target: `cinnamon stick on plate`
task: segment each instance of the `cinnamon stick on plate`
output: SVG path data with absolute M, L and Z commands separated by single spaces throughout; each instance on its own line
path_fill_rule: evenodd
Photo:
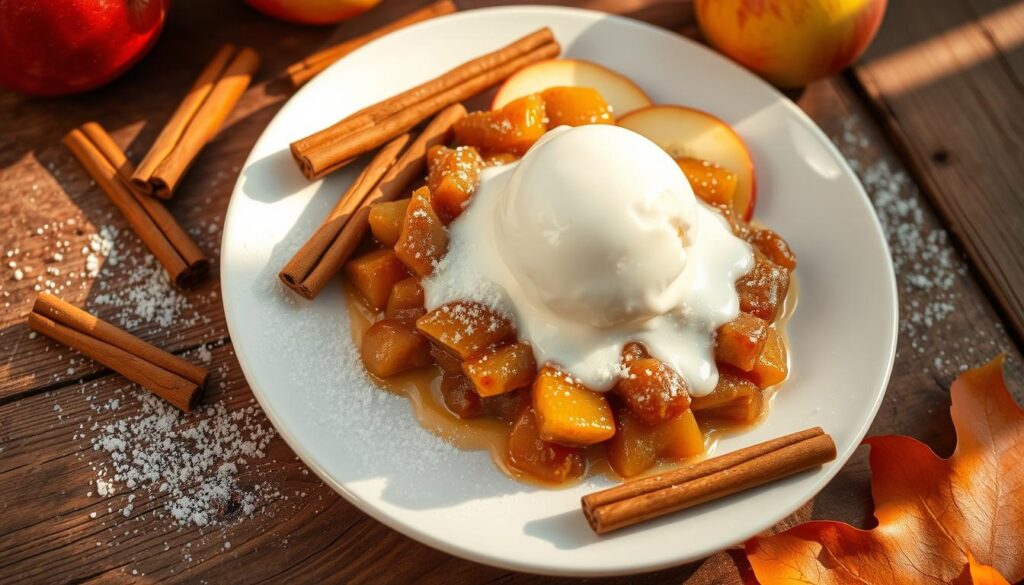
M 619 486 L 584 496 L 581 501 L 583 513 L 595 533 L 603 534 L 752 488 L 823 464 L 836 459 L 836 448 L 832 439 L 819 426 L 775 439 L 661 474 L 624 483 Z
M 192 239 L 178 224 L 160 201 L 135 190 L 130 179 L 134 169 L 121 150 L 101 126 L 93 121 L 67 134 L 63 141 L 112 202 L 119 208 L 136 234 L 164 267 L 172 281 L 178 286 L 187 286 L 195 281 L 209 269 L 209 261 Z
M 416 23 L 431 19 L 435 17 L 455 12 L 458 7 L 450 0 L 440 0 L 412 12 L 395 21 L 381 27 L 369 33 L 327 48 L 320 51 L 287 68 L 287 75 L 294 89 L 297 89 L 332 64 L 353 51 L 378 38 Z
M 327 128 L 291 144 L 291 151 L 304 175 L 311 180 L 319 178 L 348 163 L 356 157 L 383 144 L 414 127 L 422 121 L 450 105 L 467 99 L 501 82 L 517 71 L 531 64 L 558 56 L 560 48 L 549 28 L 544 28 L 528 35 L 503 48 L 472 60 L 449 71 L 443 75 L 355 113 Z
M 28 324 L 34 330 L 72 348 L 132 380 L 183 411 L 191 411 L 201 399 L 208 372 L 203 368 L 162 350 L 44 291 L 38 297 L 28 318 Z
M 259 56 L 251 49 L 227 44 L 222 47 L 202 72 L 158 136 L 152 147 L 132 175 L 132 182 L 142 191 L 160 198 L 170 198 L 200 151 L 215 134 L 248 86 L 259 64 Z
M 372 203 L 396 199 L 424 171 L 427 152 L 432 145 L 446 143 L 451 138 L 451 129 L 454 123 L 466 115 L 466 110 L 460 103 L 447 108 L 437 115 L 399 157 L 398 152 L 409 142 L 409 134 L 403 134 L 381 149 L 343 195 L 318 229 L 279 273 L 280 280 L 303 297 L 313 299 L 349 258 L 368 229 L 369 207 Z

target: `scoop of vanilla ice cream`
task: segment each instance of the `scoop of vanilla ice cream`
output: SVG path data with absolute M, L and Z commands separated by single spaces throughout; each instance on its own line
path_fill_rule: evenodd
M 697 200 L 687 180 L 672 158 L 650 140 L 629 130 L 610 125 L 592 125 L 573 128 L 563 127 L 551 131 L 528 151 L 514 171 L 495 210 L 497 238 L 503 244 L 500 252 L 509 269 L 520 278 L 523 289 L 534 301 L 563 316 L 601 328 L 647 320 L 671 309 L 680 300 L 672 288 L 687 264 L 687 248 L 697 230 Z

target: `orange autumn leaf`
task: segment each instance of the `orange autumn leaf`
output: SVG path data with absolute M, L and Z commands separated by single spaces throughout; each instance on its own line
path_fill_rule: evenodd
M 1002 355 L 986 365 L 963 373 L 951 386 L 951 413 L 958 444 L 951 458 L 940 459 L 926 445 L 905 436 L 879 436 L 864 440 L 871 447 L 872 493 L 878 525 L 870 530 L 862 530 L 841 522 L 819 521 L 805 523 L 773 536 L 751 539 L 744 547 L 755 574 L 761 585 L 830 584 L 950 584 L 999 585 L 1024 579 L 1024 412 L 1008 393 L 1002 373 Z

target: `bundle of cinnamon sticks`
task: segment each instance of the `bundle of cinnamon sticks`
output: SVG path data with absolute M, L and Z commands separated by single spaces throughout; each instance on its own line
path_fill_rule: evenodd
M 551 30 L 544 27 L 500 49 L 467 62 L 438 77 L 376 104 L 363 109 L 320 131 L 291 144 L 291 151 L 303 174 L 311 180 L 320 178 L 350 162 L 360 155 L 379 147 L 408 131 L 444 108 L 467 99 L 492 87 L 527 65 L 557 56 L 561 50 Z
M 315 233 L 280 272 L 279 277 L 284 284 L 308 300 L 314 298 L 349 258 L 367 231 L 370 206 L 376 203 L 393 200 L 405 192 L 411 183 L 424 172 L 427 152 L 432 145 L 446 143 L 451 135 L 452 125 L 467 114 L 462 104 L 455 104 L 446 108 L 431 120 L 414 141 L 407 133 L 399 135 L 380 150 L 346 191 Z
M 191 411 L 198 403 L 202 396 L 207 376 L 206 370 L 158 348 L 44 291 L 38 297 L 28 318 L 28 324 L 34 330 L 70 347 L 116 371 L 184 411 Z
M 584 496 L 581 501 L 583 513 L 593 530 L 598 534 L 604 534 L 765 484 L 824 464 L 836 458 L 836 448 L 832 438 L 818 426 L 664 473 L 628 482 L 612 488 Z

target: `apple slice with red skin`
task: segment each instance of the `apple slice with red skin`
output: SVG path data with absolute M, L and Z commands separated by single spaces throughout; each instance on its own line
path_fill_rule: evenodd
M 748 222 L 753 215 L 756 199 L 756 180 L 753 161 L 749 151 L 742 139 L 729 125 L 716 117 L 703 111 L 683 106 L 664 105 L 650 107 L 634 111 L 618 120 L 618 125 L 643 135 L 659 146 L 674 158 L 687 157 L 710 161 L 737 175 L 737 185 L 734 204 L 737 214 Z
M 492 109 L 498 109 L 512 100 L 553 87 L 569 86 L 574 87 L 589 87 L 597 90 L 611 107 L 613 115 L 618 118 L 632 111 L 651 106 L 652 102 L 645 92 L 631 80 L 621 74 L 600 65 L 587 61 L 575 59 L 552 59 L 534 64 L 524 68 L 508 78 L 498 90 L 492 103 Z

